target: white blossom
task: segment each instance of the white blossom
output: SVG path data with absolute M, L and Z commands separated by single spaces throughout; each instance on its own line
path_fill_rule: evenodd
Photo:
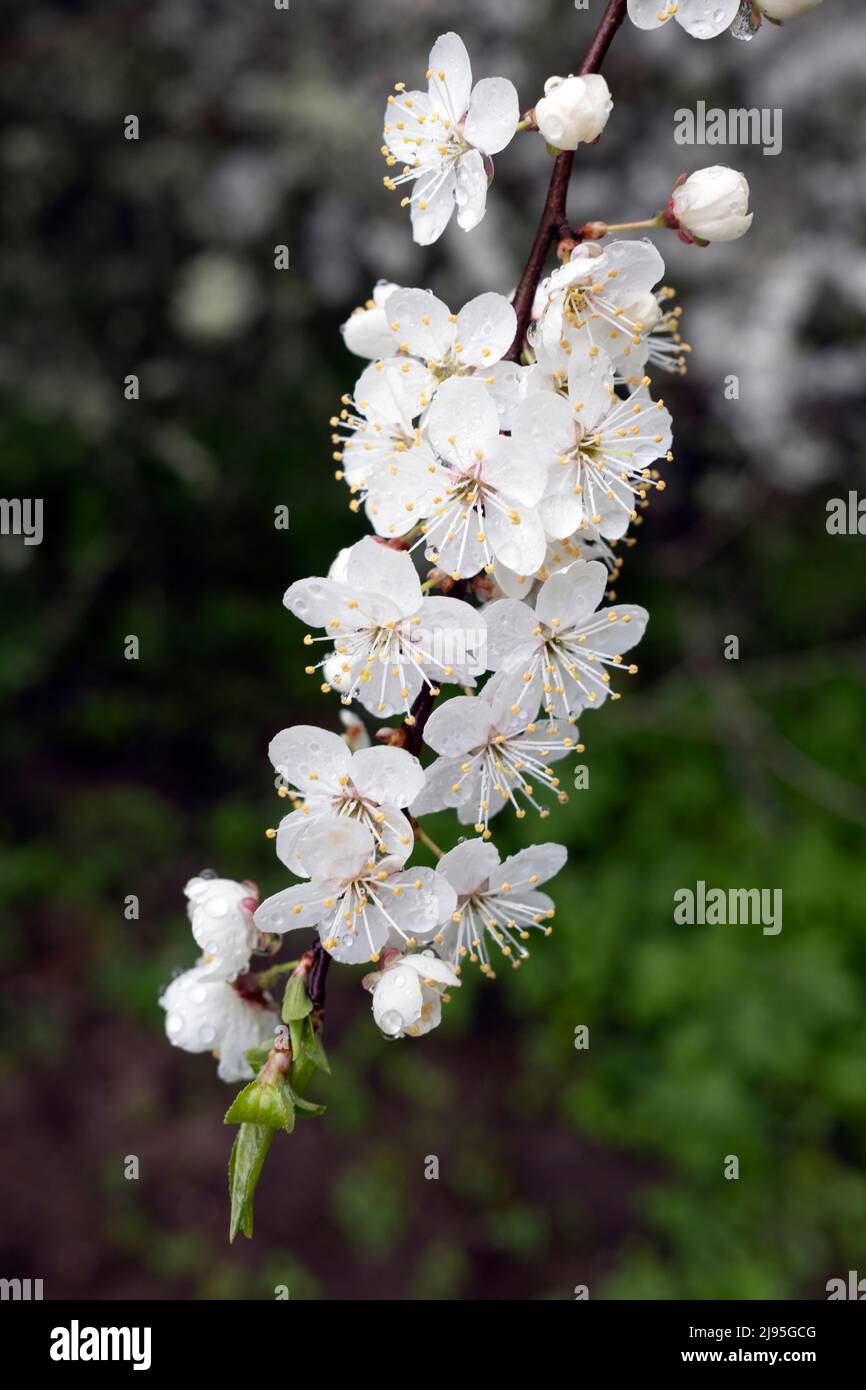
M 575 351 L 593 358 L 603 351 L 617 367 L 640 373 L 650 350 L 646 337 L 658 324 L 659 312 L 652 290 L 664 273 L 664 261 L 653 244 L 645 239 L 615 240 L 604 245 L 589 240 L 576 247 L 569 259 L 542 283 L 542 312 L 530 330 L 530 341 L 541 369 L 548 373 L 564 370 Z
M 433 935 L 454 909 L 453 891 L 427 867 L 404 870 L 401 858 L 376 859 L 376 841 L 368 828 L 356 820 L 333 817 L 321 820 L 308 830 L 303 842 L 303 863 L 310 881 L 287 888 L 268 898 L 257 911 L 256 922 L 260 930 L 275 933 L 317 927 L 324 949 L 340 962 L 352 964 L 377 959 L 387 943 L 404 950 Z
M 614 104 L 607 82 L 599 73 L 585 76 L 551 77 L 545 83 L 545 95 L 535 107 L 535 122 L 546 141 L 554 147 L 563 150 L 576 150 L 579 144 L 595 141 L 604 129 Z
M 330 423 L 345 432 L 332 435 L 333 442 L 341 447 L 334 457 L 341 463 L 341 473 L 357 500 L 351 504 L 354 511 L 363 503 L 369 519 L 377 533 L 386 537 L 401 537 L 435 506 L 444 482 L 443 472 L 431 448 L 413 422 L 420 409 L 419 397 L 426 399 L 426 370 L 417 364 L 390 359 L 367 367 L 356 385 L 354 397 L 344 396 L 341 414 Z
M 427 246 L 439 238 L 457 207 L 457 222 L 465 231 L 474 228 L 484 216 L 488 184 L 494 170 L 490 156 L 504 149 L 515 133 L 520 113 L 517 93 L 512 83 L 502 77 L 483 79 L 473 87 L 471 65 L 466 49 L 458 34 L 448 32 L 438 38 L 429 55 L 428 91 L 405 91 L 405 83 L 398 83 L 386 106 L 383 150 L 389 167 L 402 166 L 402 173 L 385 176 L 385 186 L 393 189 L 406 184 L 414 184 L 413 192 L 402 201 L 409 205 L 414 241 Z
M 258 938 L 252 915 L 258 904 L 258 890 L 254 884 L 198 875 L 189 881 L 184 890 L 188 903 L 188 914 L 194 939 L 204 953 L 201 966 L 203 974 L 228 980 L 246 970 Z
M 547 715 L 573 723 L 581 709 L 599 706 L 609 695 L 618 700 L 620 694 L 611 691 L 608 668 L 622 665 L 622 655 L 641 639 L 648 620 L 647 611 L 640 606 L 616 604 L 608 608 L 599 608 L 607 582 L 607 570 L 599 561 L 578 561 L 551 576 L 539 589 L 534 610 L 526 603 L 509 599 L 498 600 L 484 610 L 488 626 L 488 663 L 493 670 L 511 675 L 507 688 L 513 697 L 514 709 L 536 711 L 539 701 Z M 634 665 L 625 668 L 633 675 L 638 669 Z
M 589 522 L 604 539 L 615 539 L 623 536 L 650 488 L 664 488 L 652 464 L 669 456 L 671 441 L 671 417 L 661 402 L 654 402 L 647 391 L 649 377 L 642 378 L 639 388 L 622 397 L 615 392 L 613 365 L 602 351 L 594 357 L 573 354 L 564 380 L 558 379 L 566 394 L 553 390 L 537 390 L 523 401 L 514 414 L 512 440 L 520 455 L 531 454 L 549 470 L 544 491 L 537 510 L 547 536 L 555 540 L 567 537 Z
M 218 1060 L 218 1076 L 226 1082 L 252 1079 L 253 1073 L 244 1054 L 253 1047 L 272 1041 L 278 1019 L 275 1009 L 264 1000 L 244 997 L 233 984 L 212 976 L 205 967 L 198 965 L 173 979 L 160 998 L 159 1004 L 166 1012 L 165 1026 L 168 1039 L 175 1046 L 192 1053 L 212 1052 Z
M 483 668 L 484 616 L 464 602 L 440 596 L 424 597 L 419 578 L 410 556 L 367 537 L 348 549 L 342 570 L 344 579 L 316 578 L 299 580 L 288 589 L 283 602 L 295 615 L 312 626 L 326 629 L 326 636 L 317 640 L 308 634 L 304 641 L 309 645 L 318 640 L 335 644 L 333 653 L 317 664 L 323 667 L 328 688 L 339 690 L 345 702 L 357 698 L 364 707 L 383 718 L 402 710 L 411 724 L 410 706 L 424 684 L 436 690 L 442 681 L 474 685 L 476 673 Z
M 511 437 L 500 433 L 498 410 L 483 382 L 457 377 L 442 384 L 428 415 L 427 436 L 448 475 L 437 507 L 423 526 L 427 557 L 455 578 L 473 576 L 483 569 L 489 570 L 497 559 L 513 570 L 534 570 L 542 561 L 546 540 L 536 509 L 545 488 L 546 467 L 530 453 L 522 452 Z
M 521 850 L 501 863 L 497 847 L 482 838 L 460 843 L 439 861 L 435 873 L 449 881 L 458 897 L 451 923 L 444 933 L 441 949 L 457 966 L 466 957 L 488 975 L 494 976 L 490 961 L 491 945 L 495 945 L 515 968 L 530 954 L 524 943 L 536 927 L 548 936 L 552 930 L 549 924 L 554 915 L 554 904 L 548 895 L 538 891 L 537 885 L 556 875 L 566 862 L 567 850 L 559 844 L 545 843 Z
M 515 363 L 501 361 L 513 342 L 517 327 L 516 314 L 509 299 L 496 292 L 485 292 L 469 300 L 455 316 L 444 302 L 425 289 L 409 288 L 396 290 L 387 301 L 388 318 L 393 337 L 392 352 L 399 352 L 401 361 L 407 358 L 425 368 L 416 414 L 427 407 L 441 383 L 454 376 L 480 376 L 489 388 L 500 409 L 504 426 L 508 411 L 516 403 L 518 386 L 523 369 Z
M 452 966 L 429 951 L 404 955 L 394 951 L 381 970 L 365 977 L 364 985 L 372 994 L 372 1010 L 376 1024 L 387 1038 L 418 1037 L 427 1033 L 440 1024 L 442 1002 L 449 1002 L 448 988 L 460 987 L 460 979 Z
M 634 24 L 641 29 L 655 29 L 667 23 L 673 18 L 692 36 L 701 39 L 710 39 L 720 34 L 731 25 L 739 8 L 740 0 L 628 0 L 628 14 Z
M 299 876 L 307 876 L 303 861 L 304 839 L 309 827 L 330 816 L 353 818 L 372 832 L 379 852 L 405 863 L 415 842 L 412 828 L 401 808 L 407 807 L 424 785 L 424 773 L 418 759 L 403 749 L 378 745 L 352 752 L 342 737 L 314 726 L 300 725 L 280 731 L 270 743 L 268 753 L 272 764 L 292 789 L 294 809 L 280 821 L 276 839 L 276 852 L 284 864 Z
M 751 226 L 753 214 L 748 212 L 749 186 L 744 174 L 724 166 L 712 166 L 696 171 L 674 189 L 671 200 L 671 209 L 683 231 L 703 241 L 730 241 L 743 236 Z
M 551 764 L 582 749 L 575 727 L 567 723 L 535 722 L 535 711 L 524 707 L 515 709 L 508 675 L 493 677 L 478 696 L 456 696 L 433 710 L 424 731 L 425 742 L 440 755 L 426 771 L 426 782 L 410 809 L 415 817 L 448 807 L 456 807 L 459 822 L 473 825 L 477 833 L 489 838 L 489 820 L 509 804 L 521 820 L 528 804 L 544 819 L 550 811 L 536 799 L 540 787 L 552 793 L 561 803 L 568 799 Z

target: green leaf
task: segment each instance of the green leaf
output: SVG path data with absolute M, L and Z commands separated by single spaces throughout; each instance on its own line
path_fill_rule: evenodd
M 289 1023 L 305 1018 L 313 1010 L 313 1003 L 307 992 L 303 976 L 294 976 L 289 979 L 284 994 L 282 1004 L 282 1018 L 284 1022 Z
M 248 1050 L 245 1054 L 246 1060 L 257 1075 L 267 1059 L 271 1050 L 271 1044 L 258 1045 Z
M 293 1056 L 299 1063 L 304 1056 L 313 1063 L 314 1067 L 330 1074 L 330 1066 L 320 1036 L 316 1031 L 311 1018 L 307 1018 L 299 1025 L 292 1025 L 292 1044 Z
M 229 1162 L 229 1183 L 231 1203 L 230 1232 L 230 1242 L 233 1242 L 239 1230 L 248 1238 L 252 1238 L 254 1213 L 254 1194 L 274 1132 L 271 1128 L 254 1124 L 242 1123 L 234 1141 Z
M 284 1077 L 264 1082 L 258 1077 L 241 1090 L 226 1113 L 224 1123 L 249 1124 L 284 1130 L 290 1134 L 294 1127 L 294 1104 L 291 1090 Z
M 293 1102 L 299 1115 L 322 1116 L 326 1110 L 326 1106 L 310 1102 L 295 1092 L 293 1092 Z
M 330 1075 L 331 1069 L 321 1037 L 312 1026 L 311 1020 L 308 1035 L 304 1040 L 304 1051 L 317 1068 Z

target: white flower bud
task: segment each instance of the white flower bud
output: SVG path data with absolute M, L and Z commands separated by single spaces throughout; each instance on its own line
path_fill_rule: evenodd
M 437 1026 L 441 1020 L 441 996 L 448 987 L 460 987 L 460 981 L 452 966 L 429 951 L 402 957 L 396 954 L 383 970 L 366 978 L 365 983 L 373 991 L 372 1008 L 376 1024 L 387 1037 L 422 1036 Z
M 219 1060 L 218 1075 L 225 1081 L 251 1079 L 253 1073 L 245 1059 L 245 1052 L 256 1045 L 272 1040 L 277 1016 L 271 1008 L 257 1002 L 244 999 L 234 987 L 225 981 L 211 977 L 199 965 L 174 978 L 158 1001 L 166 1013 L 166 1034 L 172 1044 L 192 1053 L 211 1051 Z
M 671 201 L 672 210 L 682 230 L 704 241 L 729 241 L 742 237 L 752 224 L 753 214 L 748 211 L 749 185 L 743 173 L 723 166 L 712 166 L 695 172 L 674 190 Z
M 760 11 L 769 18 L 782 22 L 808 13 L 819 5 L 823 0 L 759 0 Z
M 546 141 L 557 149 L 575 150 L 579 144 L 594 141 L 603 131 L 613 106 L 613 102 L 606 80 L 598 73 L 582 77 L 550 77 L 545 84 L 545 95 L 535 107 L 535 121 Z
M 258 937 L 250 909 L 257 896 L 255 885 L 217 878 L 197 877 L 188 882 L 184 891 L 189 900 L 188 913 L 194 938 L 204 955 L 201 965 L 203 974 L 217 978 L 228 979 L 246 970 Z

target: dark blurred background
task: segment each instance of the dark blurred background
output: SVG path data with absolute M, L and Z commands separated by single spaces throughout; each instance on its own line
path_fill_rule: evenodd
M 304 676 L 300 626 L 280 606 L 283 589 L 365 533 L 331 470 L 328 417 L 363 365 L 344 351 L 337 326 L 379 277 L 432 287 L 455 308 L 474 293 L 514 286 L 540 210 L 549 162 L 538 137 L 520 136 L 499 159 L 486 221 L 470 236 L 453 227 L 430 252 L 412 246 L 407 215 L 382 187 L 381 106 L 393 81 L 420 82 L 433 38 L 457 27 L 481 76 L 511 76 L 527 109 L 549 74 L 576 66 L 602 10 L 561 0 L 369 1 L 147 0 L 33 5 L 9 0 L 0 31 L 2 206 L 0 432 L 3 495 L 44 498 L 44 543 L 3 537 L 2 722 L 2 1275 L 43 1277 L 46 1297 L 270 1298 L 279 1283 L 295 1298 L 566 1298 L 582 1283 L 594 1298 L 824 1297 L 826 1279 L 866 1268 L 866 1020 L 863 537 L 827 535 L 826 500 L 864 486 L 862 393 L 866 352 L 864 13 L 859 0 L 830 0 L 814 14 L 745 43 L 623 28 L 605 68 L 617 105 L 602 142 L 577 157 L 570 214 L 619 221 L 654 213 L 681 171 L 723 161 L 748 172 L 756 224 L 745 241 L 699 250 L 659 236 L 693 349 L 688 377 L 659 383 L 675 422 L 675 461 L 627 559 L 618 593 L 653 615 L 625 698 L 582 721 L 591 784 L 543 824 L 496 820 L 502 850 L 548 837 L 569 843 L 570 864 L 557 881 L 558 928 L 522 971 L 466 984 L 435 1035 L 393 1046 L 377 1035 L 355 970 L 331 971 L 326 1030 L 334 1077 L 318 1089 L 330 1112 L 275 1140 L 259 1192 L 255 1241 L 227 1246 L 228 1098 L 211 1061 L 169 1048 L 156 1002 L 161 986 L 194 957 L 181 888 L 204 865 L 275 892 L 286 878 L 262 832 L 280 813 L 265 752 L 270 735 L 293 720 L 338 725 L 338 706 Z M 673 112 L 701 98 L 709 105 L 783 108 L 784 150 L 677 147 Z M 696 883 L 784 890 L 784 929 L 674 925 L 673 892 Z M 453 845 L 457 823 L 444 816 L 431 832 Z M 140 896 L 140 921 L 124 920 L 126 895 Z M 140 637 L 140 660 L 124 660 L 126 635 Z M 740 1157 L 740 1181 L 722 1178 L 729 1154 Z M 740 660 L 722 658 L 726 636 L 739 636 Z M 291 508 L 290 531 L 273 528 L 278 505 Z M 440 1157 L 440 1181 L 423 1179 L 429 1154 Z M 139 376 L 140 400 L 124 399 L 124 378 Z M 273 268 L 278 244 L 289 246 L 290 270 Z M 729 373 L 739 375 L 740 400 L 724 399 Z M 139 141 L 123 138 L 127 115 L 139 117 Z M 139 1156 L 140 1179 L 124 1179 L 126 1156 Z M 579 1024 L 590 1027 L 589 1051 L 573 1046 Z

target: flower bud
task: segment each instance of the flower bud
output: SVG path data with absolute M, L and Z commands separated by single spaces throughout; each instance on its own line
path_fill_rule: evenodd
M 441 996 L 448 987 L 460 987 L 460 981 L 451 965 L 427 951 L 404 956 L 394 953 L 381 971 L 365 977 L 364 985 L 373 992 L 372 1007 L 376 1024 L 387 1037 L 421 1036 L 436 1027 L 441 1020 Z
M 246 969 L 258 939 L 250 908 L 252 902 L 253 911 L 258 904 L 252 900 L 253 888 L 249 883 L 239 883 L 232 880 L 198 876 L 189 881 L 184 889 L 188 902 L 188 913 L 194 938 L 204 954 L 201 964 L 202 974 L 229 980 Z
M 546 141 L 557 149 L 575 150 L 579 144 L 594 141 L 602 132 L 607 122 L 613 103 L 607 82 L 601 75 L 591 74 L 584 77 L 550 77 L 545 84 L 545 95 L 535 107 L 535 121 Z
M 767 18 L 781 22 L 803 15 L 816 8 L 823 0 L 759 0 L 759 7 L 761 11 Z
M 670 201 L 670 208 L 681 230 L 702 241 L 729 241 L 742 237 L 752 224 L 753 214 L 748 211 L 749 186 L 744 174 L 723 166 L 713 166 L 696 171 L 676 187 Z

